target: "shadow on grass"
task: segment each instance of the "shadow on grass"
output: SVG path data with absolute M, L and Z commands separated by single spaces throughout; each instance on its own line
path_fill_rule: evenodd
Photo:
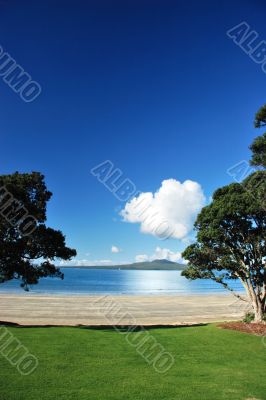
M 0 326 L 19 328 L 74 328 L 92 330 L 118 331 L 122 332 L 133 331 L 137 332 L 143 329 L 147 330 L 156 329 L 168 329 L 185 328 L 194 327 L 207 326 L 207 323 L 187 324 L 183 324 L 173 325 L 169 324 L 139 325 L 83 325 L 77 324 L 79 325 L 33 325 L 35 324 L 29 325 L 24 325 L 7 321 L 0 321 Z

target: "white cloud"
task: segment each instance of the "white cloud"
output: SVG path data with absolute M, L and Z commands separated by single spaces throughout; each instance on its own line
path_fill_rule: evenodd
M 112 246 L 111 248 L 111 252 L 114 253 L 120 253 L 121 251 L 121 249 L 120 248 L 116 246 Z
M 181 239 L 186 238 L 193 228 L 193 224 L 198 213 L 205 204 L 205 197 L 202 189 L 199 183 L 189 180 L 182 183 L 174 179 L 163 180 L 160 188 L 155 193 L 149 192 L 141 193 L 136 197 L 127 202 L 120 214 L 125 222 L 134 223 L 139 223 L 141 232 L 163 238 L 171 238 Z
M 180 252 L 174 252 L 166 248 L 156 247 L 155 251 L 153 255 L 149 256 L 145 254 L 138 255 L 135 257 L 135 261 L 138 262 L 152 261 L 154 260 L 165 259 L 174 262 L 182 263 L 186 263 L 184 259 L 182 257 Z

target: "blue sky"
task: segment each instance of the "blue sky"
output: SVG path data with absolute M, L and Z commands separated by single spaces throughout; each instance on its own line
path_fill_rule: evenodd
M 68 245 L 78 250 L 78 259 L 97 263 L 100 259 L 115 262 L 134 261 L 137 255 L 159 256 L 158 247 L 177 253 L 185 247 L 187 238 L 173 238 L 163 241 L 150 234 L 140 233 L 140 224 L 125 222 L 119 213 L 126 206 L 90 173 L 91 169 L 105 160 L 111 160 L 115 167 L 121 170 L 124 178 L 130 179 L 139 191 L 154 193 L 160 189 L 163 181 L 174 180 L 182 182 L 191 180 L 199 184 L 207 200 L 216 188 L 232 181 L 226 172 L 229 167 L 250 156 L 248 146 L 259 133 L 253 127 L 253 115 L 265 101 L 266 73 L 226 35 L 226 31 L 244 20 L 266 41 L 265 17 L 266 7 L 262 0 L 222 1 L 218 3 L 211 1 L 77 1 L 0 1 L 0 45 L 42 86 L 42 93 L 34 102 L 26 103 L 0 78 L 1 141 L 0 154 L 0 173 L 40 171 L 45 175 L 47 184 L 53 195 L 48 207 L 48 224 L 65 232 Z M 110 246 L 117 246 L 122 252 L 112 254 Z

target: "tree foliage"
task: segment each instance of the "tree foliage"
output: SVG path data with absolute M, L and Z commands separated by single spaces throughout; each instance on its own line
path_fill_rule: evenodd
M 266 126 L 266 103 L 265 105 L 261 107 L 258 111 L 255 116 L 255 119 L 254 124 L 255 128 L 260 128 Z
M 182 255 L 188 261 L 188 265 L 182 274 L 189 279 L 212 279 L 233 292 L 235 296 L 245 300 L 247 299 L 234 292 L 229 282 L 238 278 L 246 289 L 248 302 L 252 305 L 255 313 L 255 321 L 262 321 L 265 312 L 266 284 L 266 170 L 259 170 L 246 178 L 243 182 L 230 184 L 215 191 L 212 203 L 202 209 L 195 223 L 195 229 L 197 233 L 196 242 L 186 248 Z M 256 115 L 258 127 L 266 123 L 266 107 Z M 265 160 L 266 148 L 260 148 L 260 159 Z
M 252 154 L 251 165 L 258 166 L 260 166 L 266 168 L 266 132 L 262 135 L 257 137 L 253 142 L 250 147 Z M 266 105 L 264 105 L 257 113 L 255 117 L 255 121 L 254 124 L 256 128 L 266 127 Z
M 266 133 L 264 133 L 264 134 L 256 138 L 255 139 L 250 147 L 252 151 L 252 158 L 250 164 L 256 166 L 260 166 L 266 168 Z
M 37 172 L 22 174 L 18 173 L 0 176 L 0 186 L 1 190 L 0 199 L 0 282 L 15 279 L 21 280 L 21 286 L 27 290 L 29 285 L 38 283 L 39 278 L 46 277 L 58 277 L 63 278 L 63 275 L 53 262 L 58 259 L 68 260 L 76 255 L 76 251 L 65 246 L 65 238 L 61 231 L 50 228 L 45 225 L 46 217 L 46 209 L 47 203 L 53 194 L 47 190 L 44 180 L 44 176 Z M 25 211 L 35 220 L 34 229 L 28 234 L 21 229 L 21 217 Z M 7 192 L 14 197 L 10 200 L 7 199 Z
M 234 183 L 219 189 L 214 193 L 212 203 L 203 209 L 196 220 L 195 226 L 197 233 L 197 242 L 187 247 L 182 256 L 189 261 L 187 269 L 182 274 L 190 279 L 207 278 L 214 280 L 231 291 L 230 280 L 240 279 L 246 290 L 251 303 L 259 320 L 265 311 L 266 275 L 265 263 L 266 251 L 266 212 L 261 202 L 262 196 L 266 194 L 266 171 L 258 171 L 247 178 L 242 184 Z M 241 297 L 238 293 L 234 295 Z

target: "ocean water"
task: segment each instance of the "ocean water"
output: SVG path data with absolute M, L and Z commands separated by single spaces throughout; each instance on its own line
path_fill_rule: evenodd
M 220 285 L 210 280 L 203 280 L 189 281 L 181 275 L 181 271 L 162 271 L 132 270 L 108 270 L 73 268 L 63 268 L 61 269 L 65 276 L 64 280 L 53 278 L 45 278 L 41 280 L 38 285 L 32 285 L 30 288 L 30 293 L 24 292 L 17 280 L 10 281 L 0 285 L 0 293 L 18 293 L 27 295 L 34 294 L 69 295 L 111 294 L 116 295 L 146 295 L 197 294 L 226 293 L 227 291 Z M 230 285 L 237 291 L 242 291 L 242 286 L 240 282 L 231 280 Z

